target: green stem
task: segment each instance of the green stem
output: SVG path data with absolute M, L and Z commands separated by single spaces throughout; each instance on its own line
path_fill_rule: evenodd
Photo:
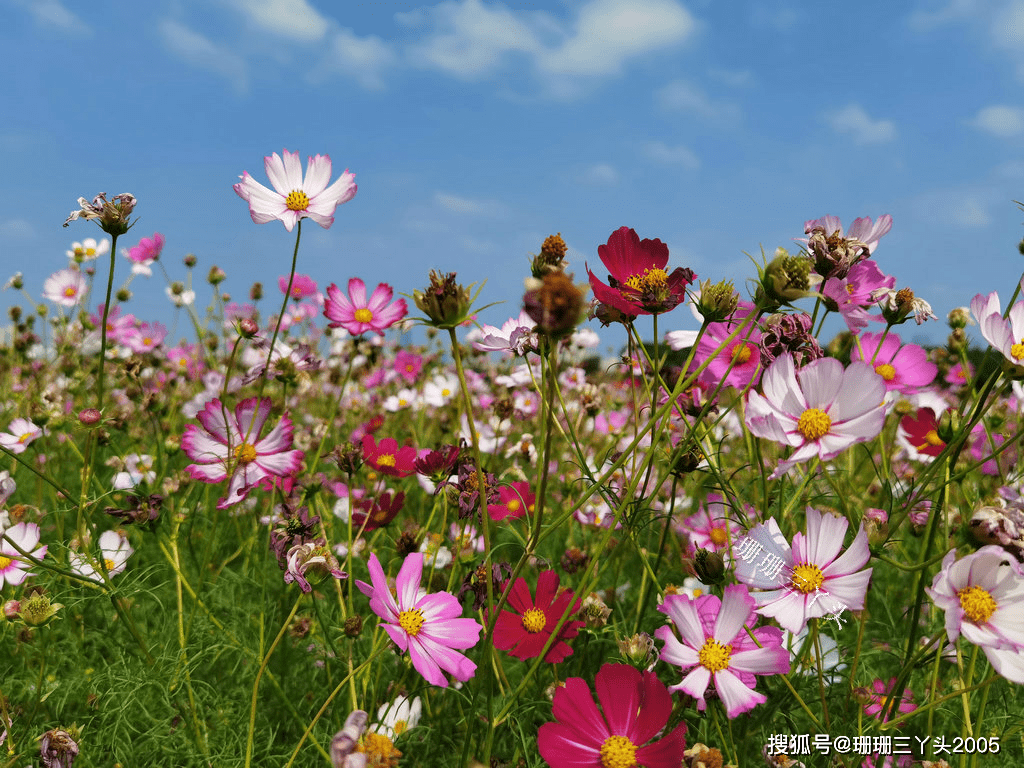
M 112 241 L 110 251 L 110 260 L 108 278 L 101 322 L 101 343 L 97 397 L 97 408 L 102 414 L 104 396 L 105 374 L 105 355 L 107 344 L 107 322 L 109 311 L 115 267 L 115 259 L 117 251 L 117 244 L 118 234 L 111 233 Z

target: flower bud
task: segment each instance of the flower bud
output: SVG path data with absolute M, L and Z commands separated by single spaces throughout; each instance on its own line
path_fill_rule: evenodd
M 602 599 L 598 593 L 592 592 L 581 602 L 581 613 L 587 628 L 594 630 L 605 626 L 611 613 L 611 610 Z
M 263 296 L 263 287 L 261 282 L 255 282 L 252 286 L 250 290 L 250 300 L 255 302 L 261 300 Z
M 718 553 L 702 548 L 697 551 L 694 561 L 694 569 L 697 577 L 705 584 L 712 585 L 721 583 L 724 577 L 725 569 L 723 557 Z
M 10 280 L 9 283 L 10 287 L 16 290 L 21 290 L 24 284 L 23 280 L 23 276 L 21 272 L 17 272 Z
M 116 299 L 120 302 L 127 302 L 132 298 L 133 294 L 129 289 L 125 288 L 119 288 L 115 294 Z
M 195 254 L 189 253 L 183 259 L 184 264 L 188 268 L 192 268 L 196 266 L 197 262 L 197 258 Z
M 18 323 L 21 319 L 23 310 L 20 306 L 16 305 L 10 307 L 8 311 L 9 316 L 13 322 Z
M 80 424 L 84 426 L 91 426 L 96 424 L 101 420 L 102 416 L 101 412 L 97 409 L 93 408 L 86 408 L 79 412 L 78 416 Z
M 776 305 L 789 304 L 793 301 L 812 295 L 810 274 L 812 265 L 810 260 L 802 256 L 791 256 L 786 249 L 780 247 L 776 251 L 776 257 L 766 265 L 761 276 L 760 287 L 757 292 L 759 302 L 763 298 Z
M 657 657 L 653 638 L 645 632 L 641 632 L 626 639 L 617 641 L 619 653 L 627 663 L 641 670 L 645 670 L 652 666 Z
M 207 279 L 210 284 L 215 286 L 221 283 L 226 277 L 226 273 L 222 269 L 215 265 L 210 268 Z
M 363 622 L 362 617 L 357 614 L 347 617 L 344 623 L 344 634 L 348 637 L 352 638 L 357 637 L 361 634 Z
M 560 339 L 572 333 L 582 318 L 584 307 L 584 294 L 573 282 L 571 277 L 562 272 L 553 272 L 545 275 L 541 286 L 524 294 L 524 310 L 537 323 L 537 331 L 545 334 L 552 339 Z
M 946 409 L 939 418 L 936 431 L 940 439 L 948 445 L 959 431 L 961 427 L 961 415 L 952 409 Z
M 706 322 L 719 322 L 730 316 L 738 306 L 739 296 L 735 289 L 732 281 L 727 280 L 712 284 L 710 280 L 701 281 L 700 297 L 697 302 L 697 307 Z
M 244 318 L 239 321 L 238 328 L 239 334 L 246 339 L 251 339 L 256 336 L 259 330 L 258 324 L 250 318 Z
M 456 282 L 456 273 L 441 274 L 432 269 L 429 276 L 431 282 L 423 291 L 415 290 L 413 296 L 415 304 L 427 317 L 430 324 L 438 328 L 454 328 L 463 322 L 468 316 L 472 300 L 471 293 L 469 289 Z
M 889 532 L 888 519 L 888 515 L 884 510 L 876 508 L 868 508 L 863 518 L 864 529 L 868 536 L 868 540 L 869 546 L 876 547 L 881 545 L 887 540 Z
M 947 318 L 947 322 L 951 329 L 963 329 L 969 324 L 973 324 L 970 315 L 970 311 L 968 307 L 957 307 L 950 311 Z
M 573 574 L 586 567 L 590 558 L 585 552 L 575 547 L 571 547 L 565 551 L 560 561 L 560 565 L 565 572 L 569 574 Z
M 7 601 L 3 605 L 3 614 L 5 619 L 12 621 L 19 617 L 21 609 L 21 605 L 20 601 L 12 599 Z

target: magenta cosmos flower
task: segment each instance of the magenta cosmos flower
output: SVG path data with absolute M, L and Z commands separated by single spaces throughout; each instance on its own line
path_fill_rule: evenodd
M 663 313 L 675 308 L 685 297 L 685 289 L 696 277 L 691 269 L 677 267 L 670 275 L 665 270 L 669 255 L 668 246 L 659 239 L 640 239 L 634 230 L 624 226 L 613 232 L 606 244 L 598 247 L 599 257 L 608 271 L 608 285 L 602 282 L 587 268 L 590 282 L 597 300 L 632 317 L 643 314 Z
M 396 477 L 405 477 L 415 472 L 415 463 L 417 459 L 417 452 L 415 447 L 406 445 L 399 449 L 396 439 L 388 437 L 380 439 L 379 445 L 371 434 L 367 434 L 362 437 L 362 449 L 364 461 L 369 465 L 381 473 Z
M 694 600 L 685 595 L 669 595 L 657 609 L 666 614 L 679 633 L 680 640 L 673 634 L 671 625 L 659 626 L 654 635 L 665 643 L 660 655 L 661 660 L 681 667 L 685 675 L 679 684 L 669 687 L 669 691 L 681 691 L 697 699 L 699 711 L 706 708 L 705 694 L 709 685 L 713 683 L 730 719 L 766 701 L 766 696 L 753 690 L 756 675 L 786 674 L 790 668 L 789 653 L 782 645 L 782 631 L 775 627 L 765 626 L 753 629 L 756 620 L 754 599 L 744 585 L 731 585 L 725 588 L 723 601 L 714 595 L 703 595 Z M 750 628 L 761 647 L 746 633 Z
M 806 534 L 795 533 L 792 549 L 773 518 L 751 529 L 744 541 L 734 549 L 737 580 L 763 591 L 753 595 L 759 614 L 776 619 L 781 626 L 795 634 L 803 631 L 809 619 L 835 615 L 845 609 L 862 610 L 872 568 L 863 569 L 870 556 L 867 535 L 862 525 L 848 549 L 840 556 L 848 520 L 808 507 L 806 511 Z
M 896 680 L 895 676 L 886 683 L 879 678 L 874 679 L 870 690 L 863 693 L 866 697 L 867 701 L 864 706 L 864 714 L 881 719 L 887 723 L 893 713 L 891 709 L 893 702 Z M 897 710 L 900 715 L 917 709 L 912 699 L 912 691 L 907 687 L 898 701 Z
M 871 260 L 864 260 L 851 267 L 847 275 L 842 278 L 831 277 L 825 281 L 821 291 L 828 309 L 839 312 L 845 321 L 850 332 L 856 334 L 871 321 L 882 322 L 883 318 L 867 311 L 876 304 L 871 294 L 880 289 L 892 289 L 895 285 L 895 278 L 882 273 L 875 262 Z
M 701 381 L 713 388 L 718 386 L 720 381 L 724 386 L 731 386 L 741 390 L 751 385 L 756 385 L 761 371 L 762 360 L 760 351 L 761 333 L 755 324 L 750 324 L 712 358 L 700 376 Z M 741 319 L 734 322 L 715 322 L 708 325 L 698 343 L 695 361 L 702 364 L 738 329 Z
M 271 411 L 271 398 L 262 398 L 258 406 L 255 396 L 236 404 L 234 414 L 228 414 L 218 398 L 211 400 L 197 416 L 202 428 L 190 424 L 181 439 L 181 447 L 195 463 L 186 467 L 193 479 L 209 483 L 218 483 L 230 477 L 227 495 L 218 500 L 217 508 L 225 508 L 243 500 L 251 488 L 264 478 L 290 476 L 299 470 L 304 452 L 292 448 L 293 425 L 286 414 L 265 437 L 259 437 Z
M 357 186 L 353 181 L 354 175 L 347 170 L 329 187 L 332 165 L 329 155 L 309 156 L 306 174 L 303 180 L 300 155 L 283 149 L 283 159 L 275 153 L 265 159 L 265 171 L 275 190 L 269 189 L 255 181 L 247 172 L 243 172 L 240 182 L 233 185 L 234 192 L 248 202 L 252 219 L 257 225 L 280 219 L 289 233 L 300 219 L 308 217 L 325 229 L 332 225 L 336 207 L 352 199 L 356 194 Z
M 35 575 L 28 570 L 31 566 L 11 543 L 15 544 L 22 550 L 39 561 L 45 556 L 47 549 L 46 545 L 36 548 L 40 540 L 39 526 L 33 523 L 21 522 L 3 531 L 4 539 L 0 539 L 0 587 L 7 583 L 13 586 L 21 585 L 28 576 Z
M 358 588 L 370 598 L 370 609 L 384 621 L 383 628 L 402 652 L 408 651 L 415 669 L 432 685 L 447 687 L 448 682 L 441 670 L 450 673 L 457 681 L 465 682 L 474 676 L 477 665 L 453 649 L 467 649 L 476 645 L 483 627 L 473 619 L 461 618 L 462 608 L 457 598 L 448 592 L 428 594 L 420 588 L 424 558 L 423 553 L 414 552 L 407 556 L 396 579 L 396 591 L 393 595 L 376 554 L 371 554 L 368 565 L 372 584 L 356 581 Z
M 328 286 L 324 314 L 330 321 L 328 328 L 344 327 L 353 337 L 372 330 L 382 337 L 385 330 L 408 314 L 405 299 L 400 299 L 389 305 L 393 295 L 392 287 L 383 283 L 379 284 L 367 301 L 365 283 L 360 278 L 351 278 L 348 283 L 349 297 L 345 296 L 335 283 Z
M 912 394 L 931 383 L 937 374 L 937 366 L 928 360 L 927 352 L 922 348 L 913 344 L 901 345 L 901 339 L 898 335 L 890 333 L 883 338 L 883 334 L 865 333 L 858 337 L 851 353 L 851 360 L 860 361 L 870 364 L 883 379 L 887 390 L 893 390 L 906 394 Z
M 496 622 L 493 635 L 494 648 L 509 651 L 511 656 L 523 660 L 537 657 L 552 634 L 558 622 L 565 613 L 574 614 L 580 609 L 580 602 L 571 590 L 564 590 L 559 594 L 559 577 L 552 569 L 539 574 L 535 600 L 531 595 L 526 580 L 522 578 L 517 579 L 509 594 L 508 603 L 515 611 L 502 610 Z M 559 663 L 574 652 L 565 641 L 576 637 L 584 622 L 567 620 L 563 625 L 555 641 L 543 659 L 548 663 Z
M 962 635 L 970 642 L 982 648 L 996 672 L 1015 683 L 1024 683 L 1024 570 L 1014 557 L 999 546 L 988 545 L 956 561 L 956 550 L 951 550 L 943 560 L 940 572 L 936 574 L 932 584 L 926 591 L 938 607 L 945 611 L 946 630 L 950 641 L 954 642 Z
M 997 292 L 993 291 L 987 296 L 978 293 L 971 302 L 971 312 L 977 321 L 983 336 L 990 345 L 1003 354 L 1007 361 L 1014 366 L 1024 366 L 1024 301 L 1017 301 L 1009 311 L 1007 318 L 1003 319 L 1000 300 Z
M 625 768 L 641 765 L 645 768 L 678 768 L 684 758 L 686 725 L 682 723 L 662 738 L 652 741 L 666 726 L 672 709 L 672 699 L 667 689 L 652 672 L 642 672 L 628 665 L 606 664 L 596 674 L 595 685 L 602 710 L 595 705 L 589 686 L 581 677 L 568 678 L 563 686 L 556 689 L 553 701 L 554 722 L 541 725 L 538 734 L 538 751 L 552 768 Z
M 884 380 L 866 363 L 854 362 L 845 370 L 839 361 L 832 358 L 814 360 L 797 371 L 791 354 L 785 353 L 777 358 L 762 376 L 761 384 L 764 395 L 752 391 L 747 394 L 746 425 L 754 435 L 797 448 L 788 459 L 782 461 L 770 477 L 778 478 L 796 464 L 817 456 L 823 461 L 832 459 L 854 444 L 873 439 L 881 432 L 885 417 L 883 402 L 886 390 Z
M 312 280 L 309 276 L 300 274 L 295 274 L 292 278 L 291 292 L 290 297 L 296 301 L 315 295 L 318 289 L 316 282 Z M 288 275 L 279 276 L 278 282 L 281 292 L 284 293 L 288 290 L 289 277 Z

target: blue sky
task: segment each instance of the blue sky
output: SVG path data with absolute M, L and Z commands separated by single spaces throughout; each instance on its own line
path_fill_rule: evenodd
M 603 278 L 596 248 L 620 225 L 669 244 L 671 266 L 689 266 L 702 278 L 732 278 L 740 289 L 755 271 L 745 255 L 792 245 L 806 220 L 833 213 L 847 224 L 859 216 L 893 215 L 894 227 L 876 251 L 880 268 L 930 302 L 940 318 L 981 291 L 1009 295 L 1024 265 L 1016 249 L 1024 216 L 1011 201 L 1024 198 L 1024 0 L 826 3 L 641 0 L 330 2 L 323 0 L 152 0 L 146 3 L 0 0 L 5 114 L 0 133 L 5 182 L 0 189 L 0 258 L 6 277 L 20 269 L 28 291 L 38 298 L 46 276 L 64 267 L 70 242 L 100 234 L 90 222 L 60 227 L 78 197 L 131 192 L 138 198 L 138 224 L 121 243 L 127 247 L 158 230 L 167 238 L 163 261 L 173 280 L 184 278 L 183 254 L 196 253 L 200 315 L 210 293 L 204 277 L 213 263 L 227 271 L 226 291 L 241 300 L 254 280 L 262 280 L 277 305 L 276 279 L 287 271 L 294 240 L 279 222 L 257 226 L 230 187 L 246 169 L 264 184 L 263 157 L 281 149 L 332 156 L 336 175 L 348 167 L 360 188 L 327 231 L 306 221 L 298 265 L 322 286 L 357 276 L 407 294 L 426 285 L 430 268 L 456 272 L 465 283 L 488 279 L 480 302 L 507 301 L 481 315 L 495 325 L 518 313 L 527 261 L 546 235 L 560 230 L 570 247 L 570 271 L 585 280 L 584 261 Z M 129 310 L 141 319 L 171 323 L 174 313 L 158 270 L 133 282 Z M 902 327 L 905 340 L 942 341 L 944 322 Z M 693 317 L 682 308 L 661 322 L 662 329 L 693 328 Z M 0 295 L 0 309 L 26 300 L 9 290 Z M 118 258 L 117 285 L 129 274 L 128 262 Z M 609 344 L 623 337 L 594 325 Z

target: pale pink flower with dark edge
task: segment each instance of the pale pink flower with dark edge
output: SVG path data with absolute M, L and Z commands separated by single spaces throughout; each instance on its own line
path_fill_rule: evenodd
M 941 568 L 926 591 L 938 607 L 945 611 L 945 626 L 950 641 L 955 642 L 961 635 L 973 644 L 982 648 L 996 672 L 1014 683 L 1024 683 L 1024 568 L 1015 558 L 1000 546 L 988 545 L 958 560 L 953 549 L 943 559 Z
M 420 588 L 424 558 L 423 553 L 415 552 L 407 556 L 395 581 L 396 590 L 393 595 L 377 555 L 371 553 L 368 565 L 372 585 L 358 580 L 357 587 L 370 598 L 370 609 L 383 620 L 381 625 L 402 652 L 409 652 L 414 668 L 432 685 L 447 687 L 449 682 L 442 672 L 447 672 L 463 683 L 474 676 L 477 665 L 455 649 L 467 649 L 476 645 L 483 627 L 475 620 L 461 617 L 462 607 L 457 598 L 448 592 L 429 594 Z
M 553 714 L 557 721 L 541 725 L 538 734 L 538 750 L 552 768 L 620 768 L 641 765 L 645 768 L 678 768 L 684 758 L 686 725 L 681 723 L 659 739 L 652 741 L 667 725 L 672 709 L 672 696 L 653 672 L 642 672 L 628 665 L 604 664 L 595 676 L 595 686 L 601 705 L 600 711 L 594 702 L 589 685 L 580 677 L 569 678 L 554 693 Z
M 881 432 L 885 417 L 884 399 L 886 391 L 884 379 L 866 363 L 854 362 L 846 370 L 838 360 L 831 358 L 816 359 L 797 371 L 791 354 L 785 353 L 777 358 L 762 376 L 761 385 L 764 395 L 751 391 L 747 393 L 746 425 L 754 435 L 797 448 L 789 458 L 781 462 L 770 478 L 777 478 L 797 464 L 817 455 L 823 462 L 832 459 L 854 444 L 871 440 Z
M 197 416 L 202 426 L 188 425 L 181 439 L 181 447 L 195 463 L 186 467 L 193 479 L 209 483 L 218 483 L 230 477 L 227 495 L 218 500 L 217 508 L 225 508 L 243 500 L 251 489 L 263 478 L 290 476 L 299 470 L 304 452 L 292 448 L 293 425 L 288 416 L 283 415 L 277 425 L 264 438 L 259 436 L 271 412 L 271 398 L 262 398 L 258 406 L 255 396 L 237 404 L 233 414 L 228 414 L 218 398 L 211 400 Z
M 989 344 L 1003 355 L 1013 366 L 1024 366 L 1024 301 L 1018 301 L 1010 309 L 1006 318 L 1002 316 L 1001 303 L 997 292 L 993 291 L 986 296 L 978 293 L 971 302 L 971 312 L 977 320 L 982 335 Z
M 808 508 L 806 512 L 806 533 L 795 533 L 791 549 L 774 518 L 751 529 L 742 545 L 735 548 L 736 578 L 746 585 L 766 591 L 753 593 L 758 614 L 776 619 L 782 627 L 797 635 L 805 628 L 809 619 L 837 615 L 845 609 L 862 610 L 872 568 L 863 569 L 870 557 L 867 533 L 862 524 L 849 548 L 840 555 L 849 524 L 848 519 Z
M 680 683 L 667 689 L 672 692 L 681 691 L 697 699 L 699 711 L 706 709 L 705 693 L 712 682 L 729 718 L 733 718 L 768 700 L 766 696 L 753 690 L 757 675 L 787 674 L 790 670 L 789 653 L 782 645 L 782 631 L 776 627 L 764 626 L 753 629 L 756 619 L 754 599 L 744 585 L 735 584 L 726 587 L 722 601 L 715 595 L 703 595 L 694 600 L 685 595 L 669 595 L 657 609 L 666 614 L 681 636 L 678 640 L 669 624 L 655 630 L 655 636 L 665 643 L 659 658 L 665 662 L 679 666 L 685 674 Z M 750 629 L 757 643 L 746 632 Z
M 21 585 L 27 577 L 35 575 L 27 569 L 32 565 L 15 549 L 14 544 L 37 560 L 41 560 L 47 553 L 47 544 L 37 548 L 40 540 L 39 526 L 34 523 L 21 522 L 1 532 L 4 539 L 0 539 L 0 587 L 7 583 L 13 586 Z
M 289 233 L 300 219 L 308 217 L 325 229 L 332 225 L 336 207 L 352 199 L 356 194 L 357 186 L 353 181 L 355 175 L 347 170 L 329 187 L 332 165 L 329 155 L 309 156 L 306 174 L 303 180 L 300 155 L 283 149 L 283 159 L 275 153 L 265 159 L 265 171 L 275 190 L 269 189 L 257 182 L 245 171 L 241 177 L 242 181 L 233 185 L 235 192 L 248 202 L 252 219 L 257 225 L 280 219 Z
M 325 301 L 324 314 L 332 322 L 328 324 L 328 328 L 344 327 L 351 335 L 356 336 L 372 330 L 382 337 L 385 330 L 407 315 L 407 306 L 404 299 L 400 299 L 389 305 L 393 296 L 392 288 L 384 283 L 379 284 L 367 301 L 365 284 L 360 278 L 350 278 L 348 285 L 349 294 L 348 298 L 333 282 L 327 289 L 327 297 Z

